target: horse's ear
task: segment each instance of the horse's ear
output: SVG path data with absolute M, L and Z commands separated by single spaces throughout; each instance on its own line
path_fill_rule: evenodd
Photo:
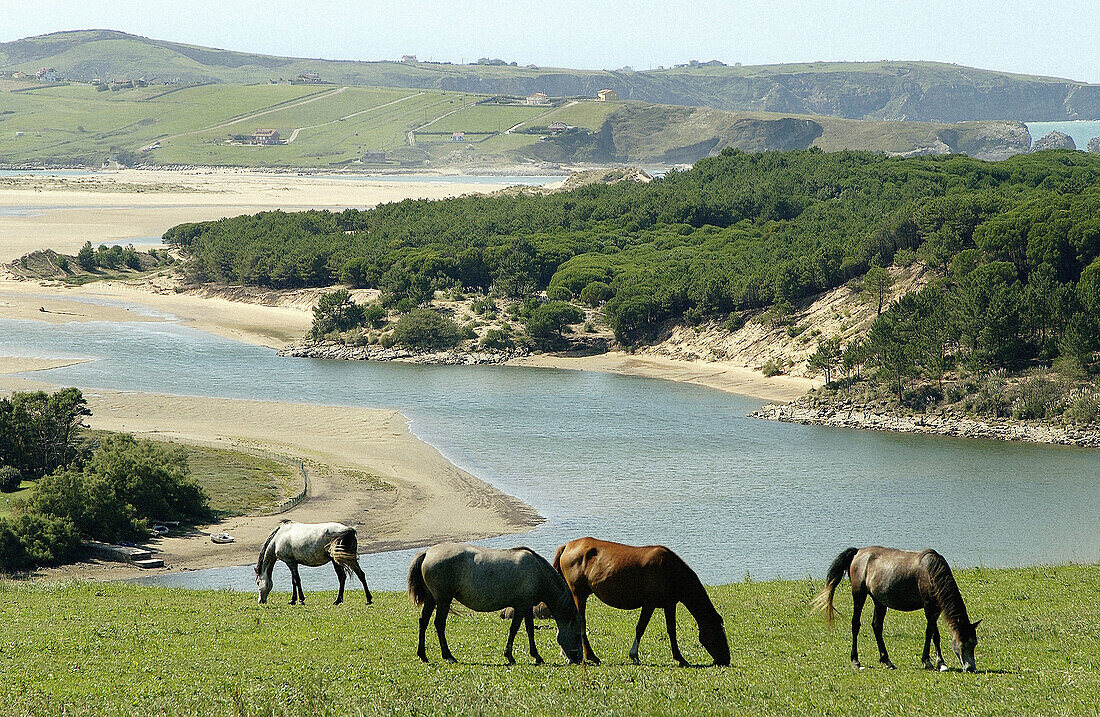
M 979 619 L 979 620 L 973 623 L 972 624 L 972 628 L 975 629 L 981 624 L 982 620 L 983 619 Z

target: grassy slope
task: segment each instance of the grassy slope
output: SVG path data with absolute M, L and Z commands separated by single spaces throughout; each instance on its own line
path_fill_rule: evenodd
M 583 102 L 552 109 L 483 104 L 463 107 L 479 96 L 450 92 L 354 87 L 267 85 L 210 85 L 165 91 L 163 86 L 101 93 L 86 85 L 46 86 L 27 92 L 2 92 L 20 83 L 0 82 L 0 97 L 11 114 L 0 115 L 0 162 L 16 164 L 29 161 L 99 163 L 114 146 L 133 152 L 158 140 L 163 147 L 137 157 L 152 163 L 263 166 L 342 166 L 359 158 L 365 150 L 405 150 L 407 131 L 428 125 L 416 135 L 417 148 L 435 163 L 466 161 L 492 164 L 524 158 L 527 146 L 538 142 L 538 135 L 498 133 L 517 124 L 543 126 L 557 120 L 596 131 L 610 116 L 615 127 L 615 146 L 625 161 L 658 161 L 669 150 L 719 138 L 718 150 L 730 142 L 731 127 L 742 119 L 778 119 L 786 115 L 763 113 L 733 113 L 703 108 L 686 108 L 630 102 Z M 898 152 L 931 145 L 948 126 L 929 123 L 869 122 L 823 117 L 805 117 L 821 124 L 825 132 L 814 144 L 828 150 L 851 148 Z M 230 134 L 248 134 L 261 127 L 276 128 L 285 139 L 300 130 L 293 144 L 265 147 L 227 145 Z M 453 131 L 467 132 L 467 144 L 449 142 Z M 979 134 L 990 123 L 971 123 Z
M 0 681 L 7 714 L 119 713 L 307 715 L 360 713 L 535 714 L 567 713 L 1092 714 L 1100 690 L 1100 565 L 963 571 L 957 576 L 973 617 L 984 617 L 977 652 L 979 674 L 925 672 L 919 665 L 924 622 L 921 614 L 889 614 L 884 635 L 898 670 L 848 668 L 848 632 L 843 621 L 831 632 L 806 607 L 819 582 L 799 581 L 734 584 L 710 590 L 726 620 L 733 658 L 732 668 L 684 669 L 673 667 L 659 616 L 652 622 L 642 646 L 643 666 L 626 665 L 636 613 L 616 612 L 592 601 L 589 616 L 591 639 L 605 664 L 586 668 L 563 665 L 549 628 L 537 630 L 536 639 L 549 665 L 534 667 L 519 648 L 516 667 L 505 668 L 501 654 L 507 625 L 494 616 L 466 613 L 449 620 L 449 642 L 461 665 L 443 665 L 433 636 L 428 643 L 432 664 L 423 667 L 415 658 L 416 612 L 403 594 L 379 593 L 370 608 L 355 591 L 340 608 L 329 605 L 331 595 L 314 595 L 306 607 L 288 607 L 283 596 L 262 608 L 252 595 L 102 584 L 0 584 Z M 688 616 L 680 611 L 680 643 L 689 661 L 705 661 Z M 866 663 L 875 664 L 868 608 L 861 652 Z M 838 608 L 849 611 L 846 585 L 841 587 Z

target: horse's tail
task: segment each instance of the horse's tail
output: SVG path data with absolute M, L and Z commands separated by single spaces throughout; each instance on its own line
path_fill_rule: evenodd
M 852 562 L 858 550 L 857 548 L 848 548 L 839 554 L 830 567 L 827 574 L 825 588 L 812 600 L 812 607 L 815 612 L 824 612 L 827 624 L 831 626 L 833 622 L 833 617 L 836 611 L 833 605 L 833 600 L 836 589 L 844 577 L 845 572 L 849 571 Z
M 407 591 L 415 606 L 422 606 L 431 597 L 426 584 L 423 579 L 422 568 L 427 551 L 422 551 L 416 555 L 411 563 L 407 583 Z
M 565 576 L 560 563 L 562 555 L 566 548 L 566 545 L 562 545 L 556 550 L 552 565 L 555 571 L 564 578 Z
M 326 546 L 326 550 L 336 565 L 353 563 L 357 561 L 357 536 L 354 528 L 349 528 L 334 539 Z
M 259 576 L 263 568 L 264 559 L 270 545 L 275 536 L 287 521 L 284 520 L 274 529 L 265 541 L 260 551 L 255 570 L 256 575 Z

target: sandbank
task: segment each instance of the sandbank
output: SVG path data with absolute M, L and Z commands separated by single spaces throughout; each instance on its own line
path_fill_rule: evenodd
M 396 411 L 87 389 L 83 392 L 93 415 L 86 422 L 91 428 L 132 433 L 138 436 L 229 448 L 259 449 L 306 462 L 310 486 L 305 501 L 285 513 L 273 516 L 232 518 L 181 536 L 154 539 L 149 544 L 168 566 L 161 571 L 178 571 L 246 564 L 254 560 L 264 540 L 282 518 L 308 522 L 340 521 L 358 528 L 360 552 L 374 552 L 418 546 L 444 540 L 466 541 L 529 530 L 543 520 L 533 508 L 481 481 L 450 463 L 434 448 L 409 432 L 406 419 Z M 48 577 L 71 576 L 94 579 L 121 579 L 155 572 L 117 563 L 92 561 L 45 571 Z M 348 477 L 340 468 L 380 477 L 386 486 Z M 207 534 L 225 531 L 237 538 L 233 544 L 213 544 Z M 15 379 L 0 379 L 1 391 Z M 9 387 L 28 389 L 25 381 Z

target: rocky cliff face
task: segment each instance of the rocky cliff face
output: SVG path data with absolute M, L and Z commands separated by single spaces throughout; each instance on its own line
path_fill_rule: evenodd
M 1100 152 L 1100 137 L 1094 137 L 1090 139 L 1087 145 L 1087 152 Z
M 1076 146 L 1074 140 L 1069 135 L 1056 131 L 1052 131 L 1043 137 L 1035 141 L 1031 148 L 1031 152 L 1053 149 L 1068 149 L 1075 150 Z

